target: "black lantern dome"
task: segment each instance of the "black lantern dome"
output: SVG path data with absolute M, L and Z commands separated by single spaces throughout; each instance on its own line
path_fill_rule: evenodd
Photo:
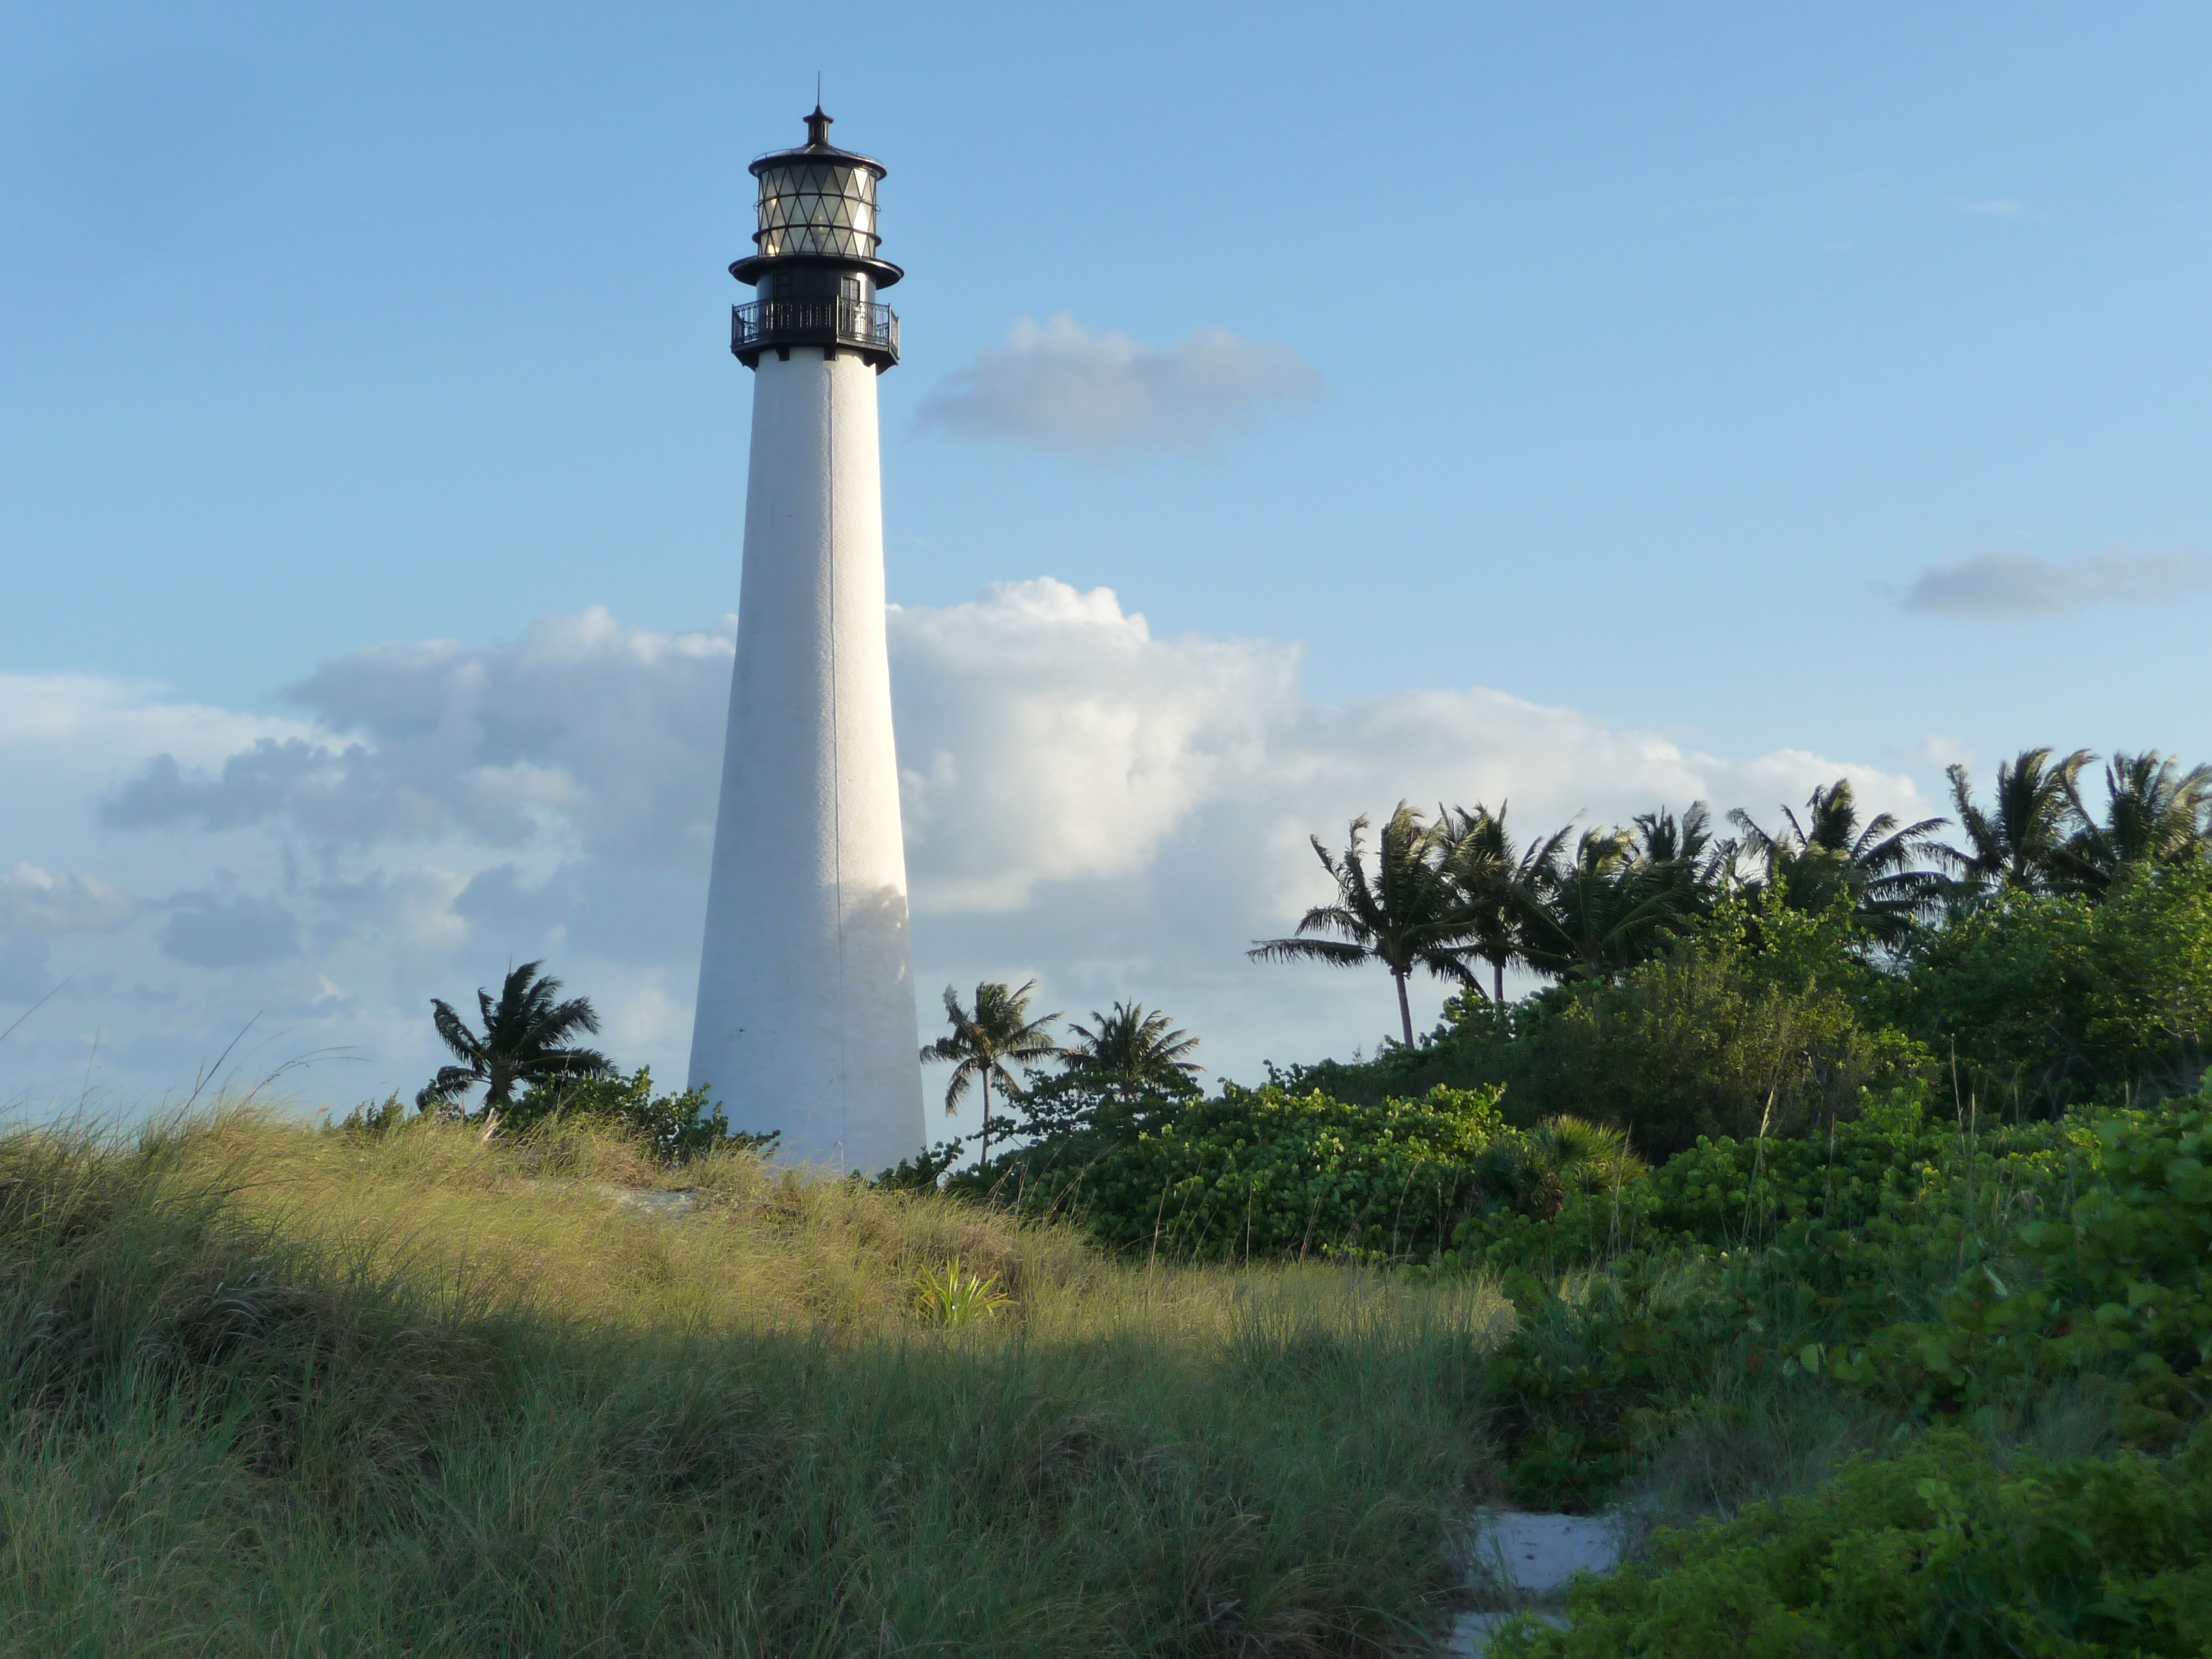
M 764 154 L 748 169 L 759 182 L 756 252 L 731 264 L 732 276 L 758 289 L 758 299 L 732 309 L 732 351 L 750 368 L 768 349 L 787 360 L 794 346 L 819 349 L 830 358 L 847 350 L 882 371 L 898 361 L 898 319 L 876 295 L 903 276 L 901 268 L 878 258 L 877 188 L 887 171 L 878 161 L 831 145 L 827 134 L 832 119 L 817 106 L 805 120 L 809 141 L 801 148 Z

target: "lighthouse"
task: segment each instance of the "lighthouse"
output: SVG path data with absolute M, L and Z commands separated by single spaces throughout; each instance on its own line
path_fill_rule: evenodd
M 732 308 L 731 350 L 753 374 L 753 401 L 737 642 L 690 1068 L 690 1086 L 708 1090 L 740 1132 L 780 1132 L 782 1158 L 872 1174 L 921 1150 L 925 1136 L 904 860 L 886 644 L 877 378 L 898 361 L 898 319 L 877 296 L 903 273 L 878 257 L 878 193 L 884 167 L 830 143 L 830 118 L 816 106 L 803 147 L 767 154 L 750 164 L 758 185 L 755 252 L 729 268 L 757 296 Z

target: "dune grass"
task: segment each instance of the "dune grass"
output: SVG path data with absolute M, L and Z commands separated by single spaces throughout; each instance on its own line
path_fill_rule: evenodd
M 739 1154 L 662 1170 L 620 1141 L 574 1131 L 521 1149 L 429 1126 L 368 1138 L 236 1112 L 149 1131 L 125 1144 L 27 1131 L 0 1139 L 0 1340 L 7 1361 L 0 1468 L 0 1644 L 38 1655 L 1352 1655 L 1420 1650 L 1447 1622 L 1467 1509 L 1492 1492 L 1481 1386 L 1485 1358 L 1510 1328 L 1510 1308 L 1479 1282 L 1422 1286 L 1323 1266 L 1204 1270 L 1109 1258 L 1075 1236 L 948 1201 L 779 1173 Z M 949 1324 L 924 1279 L 994 1278 L 1009 1303 Z M 624 1200 L 680 1187 L 681 1215 Z

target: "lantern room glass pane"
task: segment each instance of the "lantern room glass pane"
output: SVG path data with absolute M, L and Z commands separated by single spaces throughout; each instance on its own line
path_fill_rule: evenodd
M 760 174 L 758 250 L 763 257 L 812 253 L 853 258 L 874 258 L 877 251 L 875 177 L 866 168 L 815 161 L 767 167 Z

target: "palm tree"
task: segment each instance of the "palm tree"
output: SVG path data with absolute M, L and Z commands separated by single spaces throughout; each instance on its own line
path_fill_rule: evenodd
M 558 1000 L 562 981 L 538 972 L 540 963 L 530 961 L 507 973 L 497 1003 L 481 987 L 478 994 L 483 1031 L 472 1031 L 462 1016 L 443 1000 L 432 999 L 436 1032 L 460 1063 L 444 1066 L 416 1097 L 418 1110 L 445 1107 L 478 1082 L 487 1085 L 483 1106 L 489 1112 L 508 1105 L 517 1086 L 574 1079 L 609 1072 L 611 1062 L 598 1051 L 574 1046 L 569 1040 L 578 1032 L 598 1033 L 600 1019 L 586 998 Z
M 979 1161 L 987 1161 L 992 1131 L 991 1089 L 995 1078 L 1006 1097 L 1018 1098 L 1024 1091 L 1006 1062 L 1025 1063 L 1054 1058 L 1062 1052 L 1046 1029 L 1062 1017 L 1057 1012 L 1029 1018 L 1029 1006 L 1036 986 L 1034 978 L 1016 990 L 1000 982 L 979 982 L 972 1011 L 963 1007 L 955 989 L 948 985 L 943 996 L 951 1032 L 920 1050 L 923 1061 L 948 1061 L 955 1064 L 945 1101 L 948 1115 L 955 1111 L 971 1085 L 981 1084 L 982 1121 Z
M 1508 966 L 1528 957 L 1533 915 L 1541 907 L 1545 875 L 1553 868 L 1569 830 L 1518 850 L 1506 826 L 1506 808 L 1492 813 L 1480 803 L 1474 808 L 1440 811 L 1438 829 L 1441 859 L 1471 927 L 1471 954 L 1492 966 L 1492 999 L 1499 1006 L 1504 1003 L 1504 974 Z
M 1340 859 L 1332 854 L 1316 836 L 1310 837 L 1316 854 L 1339 888 L 1336 902 L 1310 908 L 1290 937 L 1255 942 L 1247 956 L 1257 961 L 1317 961 L 1347 968 L 1378 960 L 1389 970 L 1396 991 L 1404 1044 L 1410 1049 L 1414 1041 L 1407 981 L 1416 966 L 1481 994 L 1479 982 L 1467 963 L 1474 921 L 1461 905 L 1456 888 L 1439 854 L 1439 839 L 1418 811 L 1401 801 L 1382 830 L 1372 879 L 1369 874 L 1362 841 L 1370 822 L 1364 814 L 1350 825 L 1347 848 Z
M 1071 1030 L 1084 1042 L 1066 1052 L 1070 1059 L 1091 1073 L 1133 1092 L 1150 1088 L 1180 1089 L 1202 1068 L 1186 1058 L 1200 1046 L 1200 1039 L 1172 1027 L 1170 1017 L 1161 1011 L 1145 1009 L 1141 1004 L 1116 1002 L 1110 1013 L 1093 1012 L 1093 1028 L 1071 1023 Z
M 1936 817 L 1901 827 L 1894 815 L 1884 812 L 1861 826 L 1851 783 L 1845 778 L 1811 792 L 1803 822 L 1786 805 L 1781 808 L 1787 828 L 1770 834 L 1740 808 L 1729 816 L 1743 837 L 1742 848 L 1759 860 L 1764 871 L 1743 884 L 1753 895 L 1780 884 L 1790 908 L 1808 913 L 1824 910 L 1842 894 L 1850 894 L 1856 917 L 1876 940 L 1894 945 L 1939 902 L 1945 885 L 1941 872 L 1923 866 L 1955 864 L 1960 855 L 1936 839 L 1949 821 Z
M 1966 769 L 1955 763 L 1947 769 L 1959 823 L 1969 845 L 1955 853 L 1964 878 L 1960 886 L 1969 894 L 1996 889 L 2033 893 L 2057 892 L 2077 884 L 2069 846 L 2080 825 L 2077 779 L 2093 757 L 2082 750 L 2054 762 L 2050 747 L 2023 750 L 2013 762 L 1999 763 L 1993 807 L 1986 812 L 1974 803 Z
M 2148 750 L 2136 756 L 2116 752 L 2104 769 L 2108 799 L 2103 821 L 2093 819 L 2076 794 L 2073 802 L 2080 826 L 2070 850 L 2075 872 L 2085 884 L 2101 891 L 2127 864 L 2191 862 L 2205 856 L 2208 832 L 2207 812 L 2212 806 L 2212 767 L 2201 765 L 2182 773 L 2176 760 Z
M 1527 960 L 1539 969 L 1563 980 L 1577 975 L 1611 976 L 1654 955 L 1672 931 L 1708 912 L 1729 848 L 1712 841 L 1705 803 L 1695 801 L 1679 820 L 1665 810 L 1636 817 L 1633 828 L 1583 831 L 1571 858 L 1554 857 L 1540 877 L 1544 903 L 1531 915 Z
M 1711 832 L 1710 810 L 1704 801 L 1693 801 L 1679 821 L 1663 807 L 1656 812 L 1639 815 L 1633 818 L 1641 878 L 1647 890 L 1662 896 L 1668 921 L 1690 921 L 1709 914 L 1734 850 L 1730 843 L 1716 842 Z
M 1637 892 L 1634 881 L 1634 842 L 1630 831 L 1617 828 L 1581 832 L 1571 856 L 1555 859 L 1544 874 L 1544 904 L 1534 918 L 1528 959 L 1541 970 L 1563 979 L 1573 972 L 1610 973 L 1633 954 L 1637 939 L 1662 913 L 1658 896 Z

